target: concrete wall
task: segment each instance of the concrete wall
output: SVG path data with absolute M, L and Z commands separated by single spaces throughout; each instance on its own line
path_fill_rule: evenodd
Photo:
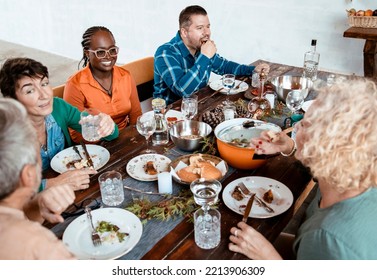
M 320 69 L 338 72 L 363 74 L 363 50 L 364 40 L 343 38 L 343 32 L 348 28 L 348 24 L 345 10 L 353 7 L 357 9 L 377 9 L 376 0 L 232 0 L 200 0 L 194 1 L 176 0 L 0 0 L 0 39 L 53 53 L 77 60 L 81 58 L 81 36 L 88 27 L 95 25 L 107 26 L 113 33 L 120 48 L 119 63 L 125 63 L 146 56 L 153 55 L 157 47 L 174 36 L 178 28 L 178 14 L 186 5 L 197 4 L 202 5 L 209 13 L 212 29 L 212 39 L 216 42 L 218 53 L 229 59 L 243 63 L 248 63 L 261 59 L 297 66 L 301 66 L 304 52 L 309 49 L 311 38 L 318 39 L 317 50 L 321 53 Z

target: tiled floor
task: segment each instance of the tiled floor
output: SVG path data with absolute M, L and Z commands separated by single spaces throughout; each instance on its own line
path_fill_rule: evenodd
M 0 64 L 2 65 L 6 59 L 10 58 L 19 57 L 28 57 L 36 60 L 48 67 L 50 79 L 50 82 L 53 87 L 61 84 L 65 83 L 69 76 L 76 72 L 78 69 L 78 61 L 73 60 L 65 57 L 42 51 L 28 47 L 23 46 L 0 40 Z

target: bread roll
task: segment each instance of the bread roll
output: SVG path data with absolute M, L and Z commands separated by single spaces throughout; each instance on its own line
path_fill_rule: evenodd
M 207 180 L 216 180 L 220 179 L 222 175 L 221 171 L 214 166 L 211 162 L 205 161 L 203 162 L 198 162 L 197 166 L 200 168 L 200 174 L 201 178 L 205 178 Z
M 200 178 L 199 172 L 200 174 L 200 169 L 197 168 L 193 166 L 187 166 L 177 171 L 177 174 L 182 181 L 191 183 L 192 182 L 195 180 Z

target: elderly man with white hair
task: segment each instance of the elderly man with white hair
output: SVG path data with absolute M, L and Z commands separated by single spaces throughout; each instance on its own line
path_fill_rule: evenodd
M 40 224 L 46 219 L 52 223 L 64 221 L 60 214 L 74 201 L 75 195 L 70 186 L 63 185 L 47 189 L 38 193 L 41 177 L 41 161 L 36 133 L 28 119 L 25 108 L 17 101 L 6 98 L 0 98 L 0 249 L 0 259 L 74 259 L 74 257 L 54 234 Z

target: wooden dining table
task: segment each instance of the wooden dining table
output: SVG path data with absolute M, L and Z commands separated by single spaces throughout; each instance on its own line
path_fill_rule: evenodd
M 173 260 L 186 260 L 190 259 L 201 260 L 227 259 L 231 260 L 248 259 L 241 254 L 231 252 L 228 248 L 230 229 L 243 219 L 241 215 L 229 209 L 222 200 L 222 193 L 220 193 L 217 207 L 221 214 L 221 242 L 215 249 L 202 249 L 196 246 L 194 238 L 194 226 L 188 217 L 184 217 L 170 230 L 152 241 L 154 243 L 137 259 L 154 260 L 168 259 Z M 294 201 L 291 207 L 282 214 L 268 218 L 248 218 L 248 224 L 257 230 L 270 241 L 273 243 L 292 218 L 295 204 L 300 198 L 312 178 L 310 172 L 294 157 L 284 157 L 279 155 L 265 160 L 265 165 L 253 170 L 242 170 L 230 167 L 228 173 L 221 182 L 224 189 L 228 184 L 237 179 L 248 176 L 261 176 L 277 180 L 287 186 L 293 194 Z M 100 199 L 100 191 L 97 177 L 105 171 L 114 170 L 120 172 L 123 178 L 129 178 L 126 168 L 127 163 L 142 152 L 146 147 L 145 138 L 138 133 L 137 128 L 133 125 L 121 130 L 118 138 L 110 142 L 104 141 L 98 144 L 106 148 L 110 153 L 110 158 L 107 164 L 91 177 L 89 189 L 76 191 L 76 206 L 85 200 Z M 212 94 L 215 91 L 208 86 L 198 92 L 199 110 L 199 115 L 208 110 L 217 106 L 225 99 L 225 95 L 220 93 L 216 94 L 204 102 L 202 100 Z M 269 77 L 284 75 L 301 75 L 302 68 L 259 60 L 253 63 L 253 66 L 263 62 L 270 64 Z M 153 147 L 159 154 L 165 154 L 173 149 L 178 150 L 171 141 L 166 145 Z M 46 227 L 50 228 L 60 238 L 68 224 L 56 225 L 45 223 Z M 251 87 L 246 91 L 229 96 L 231 100 L 245 99 L 246 93 L 250 93 Z M 319 71 L 318 76 L 318 81 L 325 81 L 328 73 Z M 281 124 L 285 116 L 275 117 L 268 121 Z M 58 174 L 50 170 L 44 173 L 44 177 L 52 177 Z M 180 100 L 172 104 L 172 109 L 180 110 Z M 184 189 L 189 187 L 174 182 L 176 189 Z M 157 182 L 147 184 L 157 192 Z M 315 98 L 315 92 L 310 92 L 310 98 Z M 159 227 L 164 227 L 164 222 L 159 222 Z M 74 207 L 70 207 L 67 211 L 75 211 Z M 245 81 L 250 85 L 250 79 Z M 139 185 L 144 183 L 138 181 Z M 126 192 L 126 196 L 131 195 Z M 240 79 L 245 77 L 237 77 Z

